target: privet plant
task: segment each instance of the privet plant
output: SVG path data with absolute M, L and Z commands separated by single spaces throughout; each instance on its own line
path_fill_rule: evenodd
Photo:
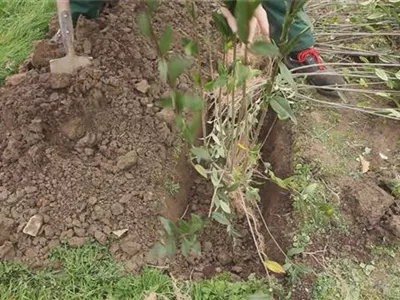
M 141 30 L 145 36 L 151 39 L 158 51 L 160 75 L 170 88 L 170 96 L 163 100 L 163 106 L 172 108 L 176 115 L 176 125 L 190 146 L 191 160 L 194 167 L 200 175 L 210 180 L 214 188 L 208 218 L 226 226 L 228 232 L 233 238 L 241 236 L 233 226 L 232 220 L 236 212 L 245 215 L 260 258 L 264 264 L 266 272 L 285 273 L 284 268 L 276 262 L 269 260 L 261 232 L 263 227 L 269 230 L 258 206 L 260 199 L 258 186 L 260 178 L 274 181 L 282 187 L 287 188 L 283 180 L 277 178 L 266 163 L 264 173 L 258 171 L 260 162 L 260 149 L 267 138 L 259 136 L 269 107 L 275 111 L 279 119 L 297 121 L 288 101 L 280 91 L 281 87 L 295 90 L 296 86 L 290 72 L 282 62 L 282 58 L 289 53 L 296 40 L 288 40 L 289 28 L 296 14 L 306 0 L 292 1 L 286 15 L 283 31 L 279 45 L 266 40 L 259 40 L 251 44 L 248 42 L 249 32 L 249 22 L 261 0 L 223 1 L 233 11 L 238 23 L 238 33 L 233 33 L 222 15 L 217 12 L 213 12 L 213 19 L 221 35 L 223 59 L 217 62 L 218 75 L 210 80 L 203 77 L 200 61 L 201 50 L 199 41 L 186 38 L 182 40 L 185 56 L 180 56 L 169 53 L 173 38 L 173 30 L 168 26 L 158 38 L 153 29 L 151 20 L 157 1 L 150 0 L 146 12 L 139 16 L 138 22 Z M 174 224 L 168 220 L 161 219 L 165 232 L 161 242 L 154 247 L 153 254 L 160 255 L 174 255 L 179 241 L 183 255 L 188 255 L 191 251 L 200 252 L 200 245 L 195 236 L 205 223 L 198 216 L 192 215 L 192 219 Z M 199 92 L 198 94 L 186 94 L 178 89 L 176 83 L 179 76 L 185 72 L 191 72 L 191 77 Z M 261 58 L 268 58 L 270 62 L 270 71 L 264 72 L 250 68 L 249 55 L 255 55 Z M 191 19 L 196 20 L 196 11 L 194 2 L 188 0 L 187 5 Z M 201 146 L 195 146 L 194 142 L 201 123 L 203 135 Z M 244 57 L 239 57 L 237 49 L 239 45 L 244 47 Z M 206 132 L 206 122 L 212 128 L 210 132 Z M 215 99 L 206 105 L 204 99 Z M 228 60 L 228 53 L 233 53 L 233 59 Z M 258 181 L 254 180 L 256 174 Z

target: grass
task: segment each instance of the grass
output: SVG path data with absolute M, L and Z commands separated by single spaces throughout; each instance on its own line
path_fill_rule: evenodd
M 169 177 L 164 180 L 164 187 L 167 192 L 172 196 L 174 196 L 178 194 L 180 190 L 180 186 L 178 182 L 177 184 L 172 178 Z
M 34 41 L 43 38 L 44 34 L 48 28 L 48 24 L 55 11 L 55 1 L 45 0 L 38 1 L 36 0 L 0 0 L 0 84 L 4 82 L 5 78 L 9 75 L 17 71 L 18 67 L 32 51 Z
M 341 300 L 345 299 L 354 300 L 360 300 L 364 299 L 373 300 L 391 300 L 400 299 L 400 267 L 398 249 L 390 248 L 381 248 L 373 250 L 374 255 L 372 260 L 367 263 L 358 263 L 348 258 L 338 259 L 330 263 L 326 270 L 318 275 L 312 290 L 313 299 L 324 300 Z
M 96 244 L 88 244 L 81 248 L 73 249 L 63 246 L 54 249 L 49 257 L 52 266 L 38 271 L 31 270 L 26 266 L 21 264 L 5 263 L 0 263 L 0 299 L 139 299 L 145 299 L 149 294 L 154 293 L 160 295 L 160 299 L 176 299 L 177 290 L 171 277 L 154 268 L 145 268 L 142 273 L 138 275 L 126 274 L 123 270 L 122 266 L 115 261 L 107 249 Z M 231 282 L 228 275 L 224 274 L 216 278 L 199 282 L 178 283 L 179 293 L 189 295 L 189 299 L 202 300 L 244 299 L 256 293 L 261 293 L 269 296 L 269 288 L 265 280 L 251 279 L 246 282 Z M 269 299 L 264 297 L 259 299 Z

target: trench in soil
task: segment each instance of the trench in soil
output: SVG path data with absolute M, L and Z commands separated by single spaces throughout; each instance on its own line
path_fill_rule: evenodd
M 226 232 L 225 227 L 214 222 L 206 228 L 200 237 L 202 248 L 202 259 L 194 258 L 187 260 L 179 256 L 172 266 L 172 273 L 174 273 L 174 264 L 179 264 L 181 269 L 193 269 L 195 279 L 210 278 L 223 271 L 238 273 L 244 279 L 252 273 L 263 275 L 264 271 L 259 260 L 246 220 L 244 216 L 237 216 L 234 221 L 242 236 L 238 241 L 233 241 Z M 270 181 L 265 181 L 260 190 L 261 202 L 260 207 L 270 233 L 263 227 L 262 232 L 267 252 L 268 258 L 283 263 L 284 255 L 280 249 L 284 249 L 285 253 L 289 246 L 289 234 L 290 230 L 288 220 L 291 210 L 291 200 L 289 192 Z M 289 122 L 277 120 L 276 114 L 271 111 L 267 115 L 260 137 L 260 142 L 265 141 L 262 151 L 262 161 L 270 163 L 274 174 L 282 179 L 291 175 L 292 169 L 292 136 Z M 191 213 L 206 217 L 208 213 L 213 187 L 208 181 L 193 174 L 192 167 L 185 162 L 179 164 L 181 177 L 187 188 L 175 199 L 170 199 L 171 202 L 179 203 L 179 205 L 168 205 L 176 211 L 166 213 L 170 216 L 182 216 L 189 217 Z M 180 273 L 173 276 L 185 278 L 185 274 Z M 189 196 L 186 198 L 178 198 L 185 195 Z

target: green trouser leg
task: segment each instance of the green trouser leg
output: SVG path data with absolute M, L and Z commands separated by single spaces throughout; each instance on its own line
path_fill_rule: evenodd
M 89 19 L 95 18 L 98 17 L 99 11 L 99 10 L 102 6 L 104 4 L 104 0 L 70 0 L 71 12 L 72 17 L 74 25 L 75 25 L 80 15 L 83 15 Z
M 280 43 L 280 38 L 282 31 L 285 16 L 287 8 L 287 0 L 263 0 L 263 7 L 266 9 L 270 25 L 270 30 L 271 38 L 275 41 L 276 45 Z M 306 16 L 304 9 L 302 9 L 295 18 L 294 22 L 291 26 L 289 32 L 289 40 L 301 34 L 306 28 L 310 26 L 310 22 Z M 307 29 L 301 36 L 296 44 L 292 49 L 292 52 L 297 52 L 314 46 L 315 42 L 311 29 Z

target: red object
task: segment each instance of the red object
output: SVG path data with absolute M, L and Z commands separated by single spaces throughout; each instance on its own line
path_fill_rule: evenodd
M 297 59 L 299 62 L 300 63 L 304 63 L 309 55 L 313 56 L 318 64 L 322 64 L 323 62 L 323 61 L 319 53 L 316 49 L 312 47 L 301 51 L 298 53 L 297 54 Z M 327 67 L 323 65 L 319 65 L 318 68 L 321 70 L 325 70 L 326 68 Z

